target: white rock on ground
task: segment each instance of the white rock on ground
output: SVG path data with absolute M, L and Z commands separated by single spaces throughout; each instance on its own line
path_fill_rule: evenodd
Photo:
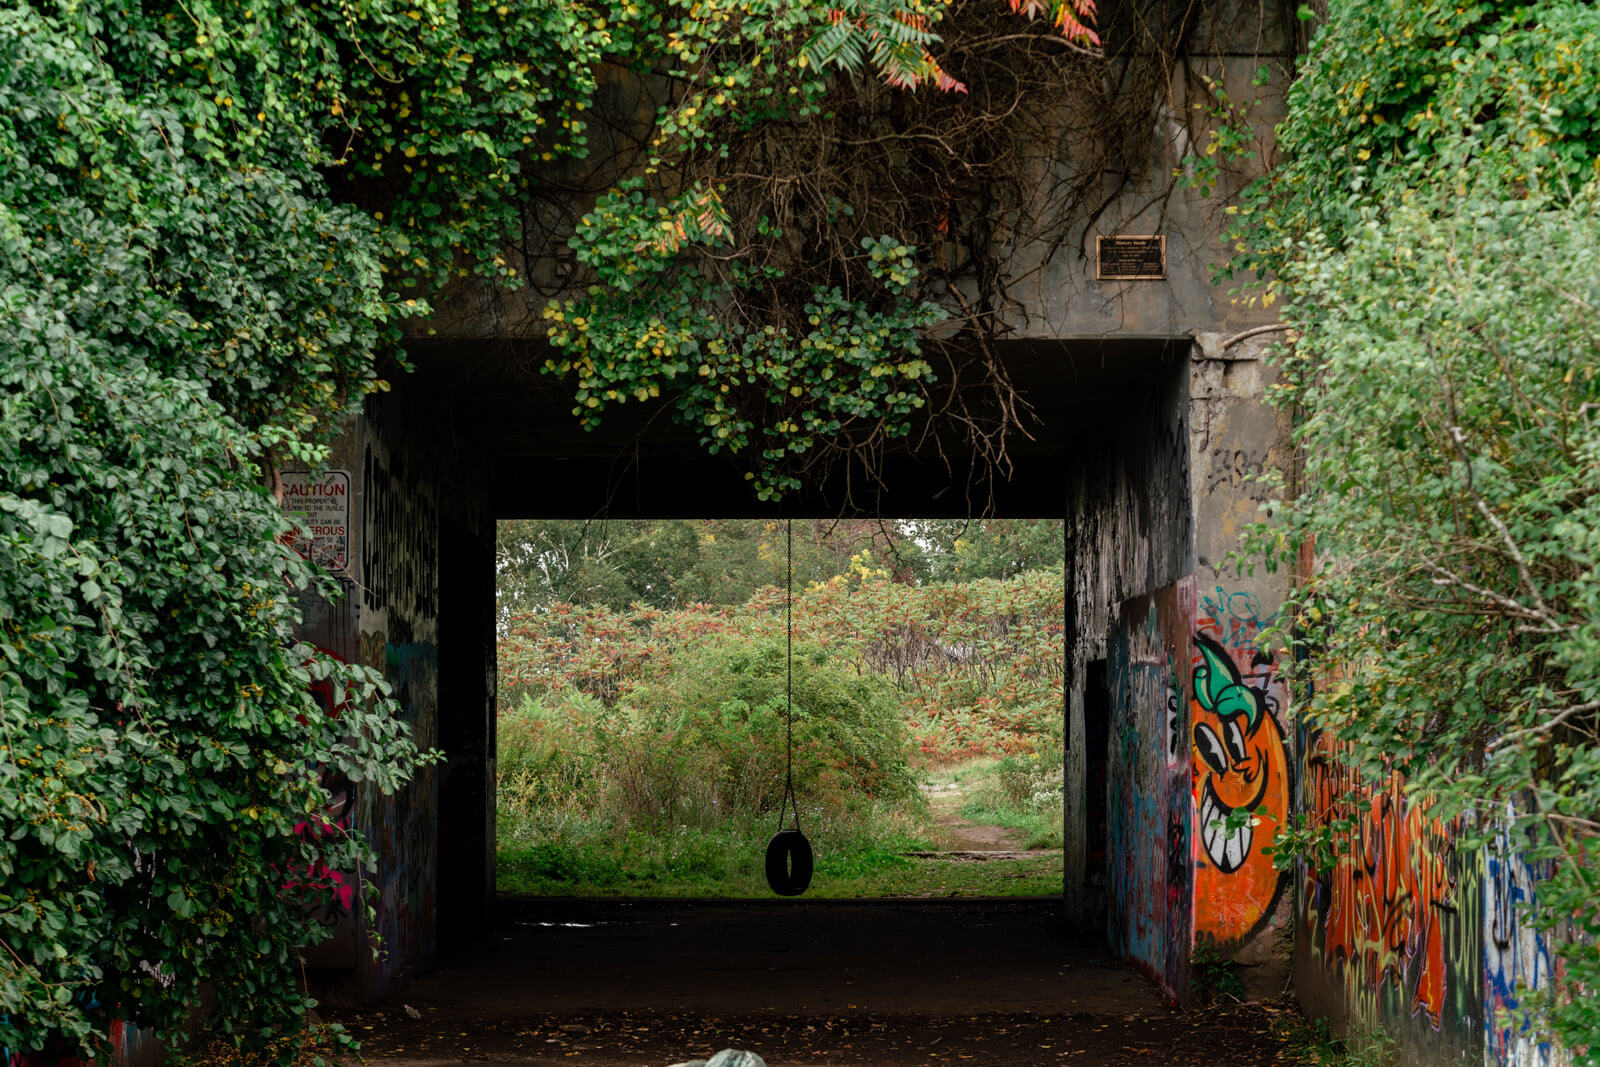
M 742 1050 L 726 1049 L 717 1053 L 709 1060 L 694 1060 L 672 1065 L 672 1067 L 766 1067 L 765 1061 L 756 1053 Z

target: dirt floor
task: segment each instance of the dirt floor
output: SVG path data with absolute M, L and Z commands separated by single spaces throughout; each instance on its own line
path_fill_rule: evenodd
M 447 960 L 438 972 L 408 984 L 400 998 L 378 1006 L 327 1010 L 363 1040 L 365 1061 L 385 1067 L 450 1067 L 461 1064 L 580 1064 L 589 1067 L 663 1067 L 730 1047 L 754 1050 L 774 1067 L 872 1064 L 884 1067 L 975 1062 L 1013 1064 L 1265 1065 L 1278 1062 L 1271 1007 L 1246 1005 L 1184 1013 L 1169 1005 L 1151 983 L 1064 921 L 1060 900 L 702 902 L 501 900 L 497 928 L 481 945 Z

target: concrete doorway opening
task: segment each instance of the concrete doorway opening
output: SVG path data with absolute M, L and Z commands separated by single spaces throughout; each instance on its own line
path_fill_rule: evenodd
M 563 399 L 544 382 L 512 376 L 488 354 L 423 362 L 416 387 L 386 399 L 376 425 L 390 469 L 409 459 L 406 478 L 425 485 L 441 452 L 458 477 L 438 500 L 438 742 L 448 755 L 437 793 L 437 953 L 414 968 L 406 999 L 473 1037 L 513 1029 L 481 1050 L 526 1049 L 528 1040 L 587 1055 L 598 1048 L 648 1048 L 638 1028 L 691 1017 L 699 1027 L 673 1039 L 738 1044 L 740 1033 L 779 1041 L 801 1060 L 847 1031 L 888 1035 L 859 1062 L 933 1062 L 927 1005 L 982 1018 L 986 1033 L 1021 1026 L 1035 1049 L 1063 1038 L 1059 1019 L 1048 1034 L 1025 1028 L 1074 1010 L 1146 1021 L 1183 991 L 1195 927 L 1183 738 L 1188 721 L 1182 690 L 1155 684 L 1186 673 L 1197 567 L 1191 458 L 1224 445 L 1195 428 L 1190 343 L 1018 346 L 1011 355 L 1043 418 L 1034 437 L 1012 453 L 1009 476 L 981 482 L 978 464 L 908 452 L 885 460 L 870 498 L 842 493 L 862 472 L 836 471 L 777 507 L 756 505 L 733 467 L 648 419 L 587 439 L 571 434 Z M 496 693 L 495 523 L 507 520 L 638 522 L 737 520 L 761 524 L 859 519 L 964 518 L 978 498 L 995 518 L 1059 518 L 1063 529 L 1062 885 L 1059 897 L 1022 902 L 770 900 L 744 903 L 495 896 Z
M 870 516 L 883 523 L 915 518 L 1060 518 L 1064 527 L 1063 780 L 1064 902 L 1066 913 L 1098 933 L 1104 927 L 1085 886 L 1084 674 L 1088 664 L 1106 656 L 1116 602 L 1167 585 L 1194 569 L 1189 473 L 1189 341 L 1121 341 L 1106 343 L 1015 343 L 1004 352 L 1009 374 L 1036 408 L 1030 438 L 1014 439 L 1004 473 L 960 453 L 927 454 L 908 449 L 888 456 L 871 473 L 840 466 L 775 507 L 754 501 L 735 465 L 707 454 L 661 412 L 641 410 L 594 434 L 574 435 L 566 396 L 539 376 L 509 373 L 514 353 L 475 352 L 473 360 L 418 364 L 441 370 L 428 389 L 430 396 L 473 397 L 478 410 L 468 423 L 479 455 L 492 464 L 492 514 L 498 520 L 606 522 L 800 519 L 827 523 Z M 494 879 L 485 873 L 471 890 L 486 912 Z
M 1061 897 L 1064 769 L 1064 549 L 1062 521 L 1052 519 L 824 519 L 509 520 L 497 530 L 497 890 L 514 896 L 766 899 L 763 850 L 778 825 L 794 825 L 796 809 L 785 810 L 787 784 L 817 859 L 812 898 Z

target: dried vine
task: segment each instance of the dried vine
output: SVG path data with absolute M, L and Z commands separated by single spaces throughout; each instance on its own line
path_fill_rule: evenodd
M 576 413 L 592 426 L 615 404 L 665 395 L 676 400 L 678 420 L 700 428 L 708 448 L 742 454 L 760 493 L 775 497 L 851 460 L 870 473 L 895 448 L 970 458 L 991 475 L 1008 473 L 1013 442 L 1037 424 L 1031 405 L 1009 376 L 997 343 L 1020 327 L 1028 311 L 1016 293 L 1060 255 L 1082 255 L 1094 222 L 1118 196 L 1149 179 L 1168 136 L 1160 126 L 1177 72 L 1184 70 L 1197 8 L 1168 0 L 1133 4 L 1105 14 L 1104 51 L 1092 51 L 989 0 L 954 0 L 939 25 L 938 63 L 965 87 L 963 92 L 905 91 L 861 70 L 819 74 L 804 63 L 767 66 L 767 77 L 722 92 L 720 78 L 772 54 L 737 36 L 704 50 L 693 70 L 618 73 L 597 100 L 591 143 L 608 149 L 552 175 L 524 213 L 520 255 L 538 292 L 568 301 L 546 314 L 560 355 L 549 366 L 578 380 Z M 862 324 L 882 332 L 881 343 L 857 355 L 862 377 L 832 383 L 842 360 L 830 347 Z M 874 376 L 891 380 L 894 400 L 839 416 L 838 396 Z M 685 400 L 704 376 L 730 387 L 717 396 Z M 806 338 L 823 334 L 808 378 Z M 731 367 L 705 355 L 719 344 L 731 350 Z M 786 55 L 804 55 L 803 33 L 794 34 Z M 718 439 L 716 428 L 738 421 L 742 433 Z M 773 384 L 802 381 L 802 395 Z

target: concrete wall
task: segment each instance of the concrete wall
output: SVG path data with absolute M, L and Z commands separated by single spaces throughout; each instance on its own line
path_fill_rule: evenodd
M 1302 804 L 1310 819 L 1353 819 L 1357 829 L 1352 845 L 1339 850 L 1329 867 L 1318 870 L 1302 862 L 1297 872 L 1296 991 L 1306 1012 L 1330 1019 L 1338 1031 L 1354 1037 L 1383 1029 L 1402 1046 L 1409 1063 L 1476 1063 L 1483 1058 L 1483 857 L 1457 848 L 1461 824 L 1442 820 L 1431 812 L 1425 798 L 1405 794 L 1402 780 L 1365 784 L 1339 762 L 1339 745 L 1327 735 L 1311 731 L 1304 739 Z M 1348 806 L 1337 799 L 1350 787 L 1360 787 L 1363 801 Z
M 1148 133 L 1151 162 L 1147 173 L 1128 183 L 1108 174 L 1104 208 L 1072 224 L 1058 248 L 1023 247 L 1015 249 L 1007 266 L 1018 283 L 1007 291 L 1019 302 L 1010 311 L 1008 325 L 1014 338 L 1121 337 L 1183 338 L 1201 331 L 1237 331 L 1276 320 L 1275 311 L 1229 293 L 1234 282 L 1217 284 L 1213 273 L 1233 255 L 1221 235 L 1231 220 L 1227 212 L 1237 193 L 1258 175 L 1271 150 L 1271 129 L 1282 117 L 1287 74 L 1282 55 L 1263 41 L 1258 51 L 1246 41 L 1220 42 L 1234 52 L 1191 55 L 1188 65 L 1177 70 L 1155 110 L 1156 121 Z M 1204 192 L 1190 182 L 1185 156 L 1203 155 L 1217 120 L 1207 79 L 1223 88 L 1233 101 L 1262 101 L 1244 117 L 1257 131 L 1261 150 L 1224 164 L 1219 186 Z M 1105 281 L 1096 276 L 1094 256 L 1096 235 L 1165 235 L 1167 270 L 1163 280 Z M 1239 15 L 1241 27 L 1264 25 L 1257 11 Z M 1263 66 L 1271 73 L 1265 84 L 1254 84 Z
M 1232 282 L 1216 283 L 1212 274 L 1234 254 L 1224 237 L 1238 193 L 1263 172 L 1273 153 L 1272 131 L 1281 118 L 1299 32 L 1292 4 L 1207 0 L 1153 16 L 1186 26 L 1181 47 L 1161 44 L 1182 58 L 1147 86 L 1141 74 L 1152 66 L 1149 27 L 1132 25 L 1118 2 L 1101 3 L 1101 24 L 1118 42 L 1119 58 L 1094 69 L 1104 84 L 1094 98 L 1061 100 L 1055 114 L 1027 114 L 1028 129 L 1051 132 L 1009 161 L 1006 178 L 1017 182 L 985 243 L 995 277 L 984 298 L 994 301 L 994 338 L 1012 341 L 1111 338 L 1174 339 L 1205 331 L 1234 331 L 1275 320 L 1276 311 L 1230 293 Z M 544 177 L 563 195 L 528 203 L 524 237 L 505 253 L 531 286 L 511 291 L 469 277 L 453 283 L 426 322 L 415 324 L 418 335 L 461 340 L 544 338 L 546 325 L 541 314 L 550 298 L 581 290 L 593 280 L 576 269 L 567 241 L 599 193 L 643 166 L 650 114 L 669 88 L 657 79 L 639 79 L 610 68 L 602 77 L 606 90 L 589 131 L 590 159 L 558 161 Z M 1102 235 L 1165 235 L 1168 270 L 1162 280 L 1102 281 L 1095 272 L 1095 237 Z M 1207 153 L 1213 131 L 1224 125 L 1253 128 L 1256 144 L 1240 155 Z M 1200 188 L 1188 156 L 1217 165 L 1216 182 Z M 1071 217 L 1059 217 L 1065 190 L 1083 194 Z M 1084 117 L 1101 105 L 1119 112 L 1111 124 Z M 938 242 L 932 232 L 900 235 L 926 249 Z M 1127 126 L 1124 113 L 1139 112 L 1141 127 Z M 970 299 L 978 296 L 977 282 L 962 286 Z M 1231 110 L 1220 110 L 1216 90 L 1225 94 Z M 1132 99 L 1136 81 L 1150 99 Z M 903 106 L 914 114 L 916 97 L 907 96 Z
M 439 739 L 439 479 L 430 476 L 421 438 L 429 437 L 402 395 L 369 404 L 364 417 L 361 452 L 361 520 L 364 544 L 359 619 L 359 662 L 383 672 L 420 747 L 433 748 Z M 357 964 L 363 987 L 381 996 L 401 977 L 428 969 L 436 958 L 439 826 L 439 769 L 429 766 L 389 798 L 369 791 L 360 798 L 358 823 L 382 858 L 374 875 L 378 900 L 371 934 L 381 946 L 377 961 L 363 951 Z
M 1176 1000 L 1187 998 L 1194 931 L 1194 840 L 1189 733 L 1189 652 L 1195 605 L 1193 578 L 1187 577 L 1154 593 L 1120 603 L 1108 655 L 1112 709 L 1107 780 L 1108 797 L 1107 934 L 1111 945 L 1136 963 Z
M 1124 433 L 1082 453 L 1068 494 L 1069 754 L 1067 801 L 1067 897 L 1069 912 L 1087 927 L 1106 929 L 1109 941 L 1180 999 L 1188 995 L 1188 963 L 1197 939 L 1239 964 L 1249 990 L 1275 994 L 1283 988 L 1289 966 L 1287 881 L 1263 852 L 1288 814 L 1294 765 L 1289 700 L 1272 646 L 1260 636 L 1274 620 L 1292 575 L 1238 577 L 1226 558 L 1275 490 L 1257 480 L 1269 470 L 1292 475 L 1286 426 L 1265 401 L 1264 339 L 1223 346 L 1221 335 L 1201 335 L 1142 400 L 1131 398 Z M 1231 807 L 1260 808 L 1256 825 L 1230 832 L 1221 822 Z M 1105 726 L 1096 727 L 1096 686 L 1103 677 Z M 1101 820 L 1104 824 L 1104 860 L 1098 859 Z
M 1553 873 L 1552 861 L 1530 861 L 1523 852 L 1529 843 L 1519 839 L 1509 825 L 1517 812 L 1514 804 L 1507 802 L 1503 816 L 1482 855 L 1484 869 L 1483 892 L 1483 1024 L 1486 1067 L 1566 1067 L 1574 1061 L 1572 1055 L 1538 1039 L 1524 1011 L 1518 1009 L 1529 992 L 1546 989 L 1559 977 L 1558 943 L 1574 936 L 1569 925 L 1544 933 L 1534 926 L 1539 908 L 1539 883 Z
M 1400 779 L 1366 783 L 1340 761 L 1340 745 L 1325 734 L 1310 732 L 1304 741 L 1303 810 L 1316 820 L 1349 819 L 1356 825 L 1355 844 L 1339 850 L 1325 869 L 1302 862 L 1297 866 L 1295 982 L 1299 1002 L 1308 1013 L 1330 1019 L 1337 1030 L 1358 1041 L 1373 1033 L 1387 1034 L 1406 1064 L 1484 1064 L 1488 1067 L 1558 1067 L 1573 1062 L 1569 1054 L 1540 1041 L 1518 1006 L 1529 991 L 1546 988 L 1557 977 L 1556 936 L 1536 930 L 1530 910 L 1538 907 L 1538 885 L 1551 871 L 1547 862 L 1529 861 L 1509 828 L 1513 807 L 1488 827 L 1488 846 L 1473 852 L 1462 846 L 1462 837 L 1481 830 L 1461 818 L 1445 820 L 1432 811 L 1427 797 L 1407 793 Z M 1361 799 L 1353 805 L 1338 799 L 1353 786 Z
M 1276 870 L 1265 853 L 1288 814 L 1294 787 L 1295 731 L 1290 695 L 1280 675 L 1277 646 L 1262 635 L 1274 622 L 1295 576 L 1286 570 L 1241 574 L 1229 556 L 1241 549 L 1246 526 L 1268 519 L 1267 503 L 1293 490 L 1294 464 L 1287 419 L 1265 400 L 1273 376 L 1266 356 L 1275 336 L 1266 334 L 1233 342 L 1215 333 L 1200 333 L 1192 353 L 1190 384 L 1191 493 L 1196 535 L 1196 612 L 1193 624 L 1192 670 L 1210 672 L 1213 691 L 1221 681 L 1245 687 L 1250 707 L 1231 700 L 1218 707 L 1202 686 L 1190 707 L 1196 723 L 1190 735 L 1197 817 L 1195 893 L 1197 936 L 1240 965 L 1247 990 L 1273 996 L 1287 985 L 1289 911 L 1288 876 Z M 1259 821 L 1250 829 L 1242 863 L 1232 867 L 1226 838 L 1219 841 L 1206 816 L 1245 800 L 1259 805 Z M 1205 725 L 1225 744 L 1221 770 L 1206 758 L 1199 726 Z M 1242 768 L 1228 746 L 1229 722 L 1242 712 L 1236 721 L 1248 757 Z M 1208 665 L 1205 648 L 1226 655 Z M 1230 666 L 1235 676 L 1225 680 L 1221 676 Z M 1246 843 L 1234 834 L 1236 849 Z
M 490 500 L 492 462 L 480 438 L 458 426 L 447 397 L 436 394 L 424 383 L 372 399 L 336 445 L 328 467 L 348 473 L 351 489 L 349 559 L 338 577 L 346 595 L 334 602 L 306 598 L 302 637 L 344 658 L 382 672 L 419 747 L 443 751 L 444 763 L 430 765 L 390 797 L 361 784 L 328 783 L 350 799 L 340 820 L 367 837 L 380 858 L 373 872 L 340 872 L 359 892 L 376 889 L 374 922 L 369 928 L 358 905 L 332 900 L 324 917 L 334 936 L 308 954 L 307 965 L 339 974 L 364 996 L 384 996 L 408 975 L 426 972 L 438 958 L 442 938 L 485 925 L 492 893 L 493 835 L 493 516 Z
M 1151 365 L 1145 388 L 1129 390 L 1115 399 L 1119 418 L 1098 439 L 1078 441 L 1065 474 L 1066 612 L 1067 763 L 1064 796 L 1065 895 L 1068 914 L 1087 929 L 1105 929 L 1109 855 L 1108 767 L 1097 766 L 1108 739 L 1094 719 L 1109 714 L 1116 701 L 1109 691 L 1108 654 L 1118 603 L 1170 586 L 1193 571 L 1191 507 L 1189 502 L 1187 368 L 1186 350 L 1177 349 Z M 1100 821 L 1108 821 L 1105 863 L 1095 863 Z M 1093 691 L 1103 678 L 1108 688 L 1104 694 Z

